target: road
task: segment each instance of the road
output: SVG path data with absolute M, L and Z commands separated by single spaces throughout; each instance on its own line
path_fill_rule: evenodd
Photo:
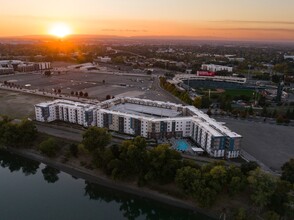
M 153 81 L 152 89 L 153 89 L 161 95 L 167 98 L 166 99 L 165 101 L 169 101 L 174 103 L 186 105 L 185 103 L 178 98 L 173 95 L 167 91 L 162 88 L 161 89 L 160 83 L 159 76 L 155 76 L 157 77 L 154 77 L 154 83 Z M 151 98 L 152 100 L 156 100 L 156 98 Z
M 63 138 L 79 142 L 83 141 L 82 140 L 82 135 L 83 131 L 74 128 L 57 126 L 57 125 L 41 123 L 36 122 L 35 124 L 39 132 L 48 134 L 56 137 Z
M 78 142 L 81 142 L 82 140 L 82 136 L 85 130 L 79 129 L 72 127 L 70 127 L 70 123 L 68 127 L 52 124 L 48 124 L 39 122 L 35 122 L 38 132 L 43 133 L 45 133 L 52 136 L 66 139 Z M 122 139 L 112 137 L 111 143 L 121 143 L 122 141 Z

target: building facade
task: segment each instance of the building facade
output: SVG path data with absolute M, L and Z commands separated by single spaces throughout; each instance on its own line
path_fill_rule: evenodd
M 158 139 L 171 138 L 190 138 L 200 147 L 213 157 L 220 157 L 235 158 L 239 156 L 242 136 L 233 132 L 204 113 L 193 106 L 185 106 L 172 103 L 133 98 L 117 98 L 108 100 L 95 105 L 81 103 L 63 100 L 56 100 L 52 102 L 42 103 L 35 105 L 36 120 L 43 122 L 51 122 L 57 120 L 78 124 L 86 127 L 95 126 L 126 134 L 148 138 Z
M 215 72 L 222 71 L 233 72 L 233 67 L 225 66 L 221 65 L 209 64 L 202 64 L 201 69 L 207 71 Z

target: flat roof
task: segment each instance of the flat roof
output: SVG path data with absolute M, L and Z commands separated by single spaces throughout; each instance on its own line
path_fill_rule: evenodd
M 112 106 L 109 108 L 108 109 L 112 111 L 116 111 L 125 113 L 143 116 L 149 117 L 160 118 L 169 118 L 178 117 L 182 116 L 182 113 L 175 110 L 163 108 L 152 106 L 144 105 L 129 103 L 123 103 L 125 104 L 120 104 Z
M 72 106 L 83 108 L 94 108 L 97 106 L 85 103 L 77 102 L 66 100 L 54 100 L 54 101 L 39 103 L 40 104 L 36 104 L 36 106 L 43 107 L 48 107 L 55 104 L 59 104 L 63 105 Z

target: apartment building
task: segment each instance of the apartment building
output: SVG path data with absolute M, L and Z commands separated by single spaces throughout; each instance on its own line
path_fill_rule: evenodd
M 225 66 L 221 65 L 209 64 L 202 64 L 201 69 L 207 71 L 215 72 L 222 71 L 233 72 L 233 67 Z
M 182 138 L 191 138 L 197 145 L 203 149 L 213 157 L 221 157 L 234 158 L 239 157 L 241 140 L 242 136 L 232 131 L 193 106 L 185 106 L 173 103 L 134 98 L 115 98 L 95 105 L 81 103 L 63 100 L 56 100 L 52 102 L 42 103 L 35 105 L 36 117 L 36 121 L 47 122 L 58 120 L 81 125 L 85 127 L 94 126 L 106 128 L 110 130 L 136 136 L 141 136 L 147 138 L 159 139 Z

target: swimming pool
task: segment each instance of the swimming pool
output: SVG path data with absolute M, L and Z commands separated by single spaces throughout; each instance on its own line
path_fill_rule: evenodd
M 177 140 L 176 145 L 176 149 L 182 151 L 186 151 L 188 149 L 189 145 L 185 140 Z

